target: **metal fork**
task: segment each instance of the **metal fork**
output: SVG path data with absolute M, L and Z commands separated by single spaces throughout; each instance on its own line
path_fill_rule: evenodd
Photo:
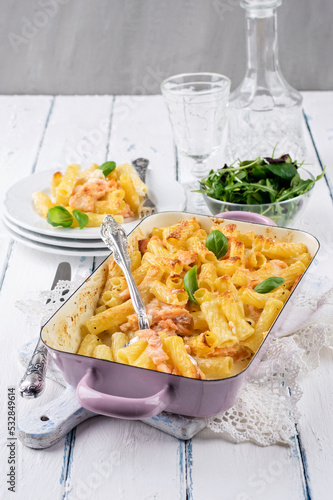
M 147 193 L 139 204 L 138 210 L 139 218 L 142 219 L 157 212 L 157 207 L 149 197 Z M 149 160 L 142 158 L 138 158 L 132 162 L 133 167 L 135 168 L 141 180 L 145 183 L 146 181 L 146 174 L 149 163 Z

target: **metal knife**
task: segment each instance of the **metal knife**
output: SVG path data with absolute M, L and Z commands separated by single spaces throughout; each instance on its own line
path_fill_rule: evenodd
M 45 387 L 45 378 L 48 356 L 48 352 L 47 348 L 42 341 L 40 337 L 37 344 L 25 373 L 19 384 L 19 391 L 22 397 L 28 399 L 36 398 L 41 395 Z M 51 289 L 52 290 L 55 288 L 59 280 L 71 280 L 71 268 L 70 264 L 66 262 L 59 263 Z

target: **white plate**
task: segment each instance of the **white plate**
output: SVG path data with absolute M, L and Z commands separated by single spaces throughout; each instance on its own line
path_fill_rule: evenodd
M 48 224 L 46 220 L 37 214 L 33 207 L 32 196 L 33 192 L 41 190 L 50 195 L 49 185 L 53 175 L 54 171 L 44 171 L 32 175 L 18 182 L 9 189 L 6 194 L 4 203 L 3 212 L 7 219 L 14 224 L 24 229 L 48 236 L 76 239 L 99 239 L 99 227 L 81 229 L 77 228 L 55 228 Z M 147 184 L 149 196 L 156 205 L 158 212 L 173 210 L 174 211 L 183 211 L 186 205 L 186 196 L 183 187 L 176 181 L 151 170 L 147 170 Z M 140 221 L 138 218 L 132 219 L 122 225 L 128 234 Z
M 3 215 L 2 220 L 6 228 L 7 228 L 19 235 L 32 241 L 48 245 L 53 245 L 61 247 L 77 248 L 78 249 L 83 247 L 89 249 L 105 249 L 105 244 L 101 239 L 93 240 L 88 240 L 64 238 L 55 237 L 43 235 L 39 233 L 34 232 L 23 229 L 19 226 L 13 223 Z
M 7 227 L 7 230 L 10 234 L 13 239 L 17 241 L 30 248 L 52 254 L 63 255 L 79 256 L 102 257 L 107 256 L 111 253 L 107 248 L 103 249 L 99 248 L 95 249 L 85 248 L 80 249 L 74 248 L 74 249 L 52 245 L 40 243 L 37 242 L 24 237 L 13 231 Z

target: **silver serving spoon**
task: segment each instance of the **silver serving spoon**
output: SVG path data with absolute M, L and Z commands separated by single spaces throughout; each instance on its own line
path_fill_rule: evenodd
M 106 245 L 113 253 L 114 260 L 122 270 L 127 282 L 134 309 L 138 316 L 138 321 L 140 330 L 150 328 L 149 322 L 145 307 L 131 273 L 130 266 L 131 262 L 130 257 L 127 251 L 127 247 L 128 243 L 126 234 L 124 230 L 115 220 L 111 215 L 106 215 L 100 229 L 102 239 Z M 124 347 L 130 345 L 138 340 L 138 337 L 133 337 L 130 341 L 126 343 Z M 197 366 L 196 362 L 189 354 L 189 357 L 194 365 Z
M 123 228 L 115 220 L 111 215 L 106 215 L 100 229 L 102 239 L 106 245 L 113 253 L 114 260 L 122 270 L 126 279 L 135 312 L 138 316 L 138 321 L 140 330 L 150 328 L 149 322 L 145 307 L 131 273 L 130 266 L 131 262 L 130 257 L 127 251 L 127 247 L 128 243 L 126 234 Z M 130 342 L 132 343 L 139 339 L 135 336 Z

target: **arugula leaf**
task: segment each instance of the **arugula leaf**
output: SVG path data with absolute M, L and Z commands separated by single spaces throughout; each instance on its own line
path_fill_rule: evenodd
M 72 212 L 73 215 L 77 221 L 79 225 L 80 229 L 82 229 L 88 224 L 89 220 L 89 218 L 87 214 L 77 209 L 74 209 Z
M 54 206 L 49 209 L 47 215 L 47 222 L 53 226 L 55 227 L 59 226 L 64 227 L 68 227 L 72 225 L 73 219 L 73 218 L 69 211 L 65 208 L 61 206 Z
M 285 279 L 280 277 L 271 277 L 266 279 L 257 285 L 254 289 L 257 293 L 258 293 L 264 294 L 270 292 L 276 288 L 284 283 L 285 283 Z
M 212 230 L 207 237 L 206 242 L 206 247 L 219 259 L 225 255 L 227 253 L 228 249 L 228 240 L 224 234 L 221 231 L 217 230 Z
M 202 179 L 200 183 L 201 189 L 196 191 L 223 202 L 245 205 L 269 205 L 283 201 L 291 200 L 309 191 L 315 183 L 324 175 L 325 171 L 313 181 L 309 179 L 305 180 L 300 177 L 298 169 L 301 165 L 291 159 L 288 153 L 278 158 L 259 158 L 249 161 L 238 161 L 238 165 L 225 165 L 220 169 L 216 171 L 211 170 L 206 178 Z M 291 207 L 278 207 L 271 208 L 266 206 L 260 213 L 267 211 L 267 215 L 274 219 L 274 212 L 280 223 L 290 213 Z M 299 204 L 299 199 L 294 201 Z M 297 210 L 296 204 L 293 210 Z
M 198 303 L 194 297 L 194 293 L 198 290 L 197 271 L 197 265 L 194 265 L 185 275 L 183 281 L 185 290 L 187 293 L 189 297 L 190 301 L 198 305 Z
M 298 172 L 297 172 L 295 176 L 291 179 L 290 186 L 291 187 L 297 187 L 299 184 L 301 180 L 301 178 Z
M 266 165 L 266 168 L 271 172 L 279 177 L 286 180 L 290 180 L 296 175 L 297 171 L 296 167 L 291 163 L 273 163 L 275 164 L 270 164 Z
M 113 161 L 108 161 L 99 166 L 98 169 L 102 170 L 103 173 L 105 177 L 111 173 L 116 167 L 116 163 Z

